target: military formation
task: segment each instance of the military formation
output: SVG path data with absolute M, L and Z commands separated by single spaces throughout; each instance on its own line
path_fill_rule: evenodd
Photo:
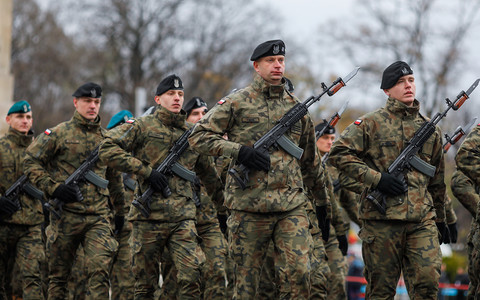
M 156 89 L 153 107 L 137 119 L 126 109 L 115 114 L 104 130 L 99 115 L 103 92 L 100 85 L 90 82 L 81 85 L 72 95 L 75 112 L 71 119 L 34 136 L 32 109 L 27 101 L 15 102 L 5 118 L 10 127 L 0 144 L 0 299 L 11 299 L 17 286 L 23 299 L 347 299 L 346 288 L 348 237 L 351 221 L 360 227 L 367 299 L 394 299 L 399 278 L 403 275 L 410 299 L 437 299 L 442 258 L 440 244 L 457 242 L 456 216 L 446 193 L 444 151 L 441 129 L 420 113 L 420 101 L 415 98 L 415 79 L 412 68 L 403 61 L 394 62 L 384 70 L 380 86 L 387 97 L 384 107 L 361 116 L 335 139 L 335 125 L 342 112 L 315 125 L 304 104 L 295 95 L 293 83 L 284 76 L 286 48 L 282 40 L 269 40 L 257 46 L 250 57 L 256 75 L 249 85 L 231 92 L 210 109 L 202 98 L 196 96 L 184 104 L 184 86 L 180 77 L 172 74 L 162 79 Z M 452 192 L 473 217 L 468 243 L 469 299 L 480 299 L 480 236 L 479 193 L 480 123 L 464 141 L 456 156 L 457 169 L 452 178 Z M 413 165 L 397 175 L 390 168 L 422 129 L 424 138 L 409 162 Z M 286 124 L 280 136 L 267 135 L 293 111 L 297 119 Z M 334 82 L 334 90 L 322 87 L 331 96 L 357 73 Z M 15 266 L 18 280 L 12 280 Z M 465 93 L 467 99 L 475 86 Z

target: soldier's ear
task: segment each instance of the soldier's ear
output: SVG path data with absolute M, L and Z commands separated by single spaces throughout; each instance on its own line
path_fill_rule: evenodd
M 384 93 L 388 96 L 390 97 L 390 94 L 389 89 L 383 89 Z

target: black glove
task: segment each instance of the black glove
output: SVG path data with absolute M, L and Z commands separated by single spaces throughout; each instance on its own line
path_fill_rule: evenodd
M 10 216 L 18 210 L 18 208 L 16 204 L 14 202 L 3 196 L 1 196 L 0 199 L 0 214 L 3 216 Z
M 400 195 L 408 191 L 408 187 L 405 182 L 404 179 L 400 179 L 388 173 L 382 173 L 381 178 L 377 186 L 377 189 L 381 192 L 388 195 L 395 196 Z
M 436 223 L 436 224 L 438 231 L 439 244 L 441 244 L 445 242 L 445 239 L 447 239 L 447 228 L 444 222 L 439 222 L 441 223 Z M 449 241 L 449 238 L 448 239 Z
M 453 224 L 448 224 L 447 227 L 449 235 L 450 243 L 456 243 L 457 241 L 458 233 L 456 223 L 451 223 Z
M 339 243 L 339 248 L 341 251 L 343 256 L 346 256 L 348 251 L 348 243 L 347 236 L 345 235 L 340 235 L 336 237 Z
M 54 199 L 56 198 L 65 203 L 70 203 L 78 201 L 77 194 L 77 189 L 73 186 L 72 185 L 60 184 L 55 190 L 52 195 Z
M 114 219 L 115 227 L 114 234 L 116 235 L 120 234 L 124 226 L 125 221 L 125 217 L 123 216 L 115 216 Z
M 322 234 L 322 238 L 325 242 L 328 241 L 330 232 L 330 219 L 327 219 L 327 206 L 325 205 L 323 206 L 316 206 L 316 214 L 320 229 Z
M 268 155 L 264 154 L 257 150 L 247 146 L 242 146 L 239 151 L 238 156 L 238 161 L 249 169 L 258 170 L 268 171 L 270 167 L 270 158 Z
M 168 181 L 165 175 L 162 174 L 162 173 L 155 170 L 152 170 L 151 174 L 148 179 L 153 189 L 158 192 L 162 192 L 165 190 L 164 189 L 168 188 Z
M 219 221 L 219 225 L 222 233 L 225 234 L 227 229 L 227 222 L 228 216 L 225 214 L 217 214 L 217 217 Z

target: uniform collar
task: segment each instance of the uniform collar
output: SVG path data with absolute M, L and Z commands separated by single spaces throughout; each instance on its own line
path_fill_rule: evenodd
M 8 138 L 15 142 L 18 145 L 25 147 L 29 146 L 32 142 L 34 137 L 33 131 L 30 130 L 27 135 L 24 134 L 16 130 L 11 127 L 9 127 L 7 134 Z
M 415 99 L 412 106 L 408 106 L 396 99 L 391 97 L 390 96 L 387 100 L 386 105 L 386 109 L 395 114 L 401 115 L 402 116 L 415 118 L 418 115 L 420 107 L 420 103 Z
M 101 119 L 98 115 L 94 121 L 90 121 L 85 118 L 78 113 L 78 111 L 75 111 L 73 118 L 72 118 L 74 123 L 80 127 L 82 127 L 88 130 L 94 130 L 100 128 L 101 123 Z
M 183 109 L 178 113 L 174 113 L 166 109 L 159 105 L 155 111 L 155 116 L 161 120 L 163 124 L 167 125 L 168 126 L 172 126 L 178 128 L 185 129 L 187 128 L 186 123 L 186 113 Z
M 256 74 L 254 80 L 252 84 L 252 87 L 256 90 L 267 95 L 267 97 L 272 98 L 281 98 L 285 89 L 285 81 L 286 80 L 282 79 L 282 83 L 279 85 L 273 85 L 264 80 L 260 75 Z

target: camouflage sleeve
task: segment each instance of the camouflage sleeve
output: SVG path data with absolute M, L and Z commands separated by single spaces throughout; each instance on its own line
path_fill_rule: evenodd
M 114 212 L 116 216 L 125 216 L 125 208 L 124 210 L 125 203 L 124 190 L 122 173 L 111 168 L 107 168 L 106 173 L 106 178 L 109 182 L 108 187 L 110 198 L 114 207 L 115 212 Z
M 330 177 L 328 175 L 327 178 L 327 185 L 329 193 L 329 197 L 332 209 L 332 214 L 331 223 L 335 229 L 336 234 L 339 235 L 345 235 L 347 232 L 349 228 L 349 224 L 343 220 L 343 216 L 341 210 L 341 209 L 336 199 Z
M 217 208 L 217 210 L 223 206 L 224 202 L 223 184 L 220 178 L 217 173 L 213 160 L 212 156 L 207 156 L 199 155 L 195 169 L 195 170 L 201 181 L 204 185 L 206 189 L 209 196 L 211 196 L 212 200 L 215 204 Z
M 435 134 L 434 149 L 431 159 L 430 164 L 436 167 L 436 171 L 434 177 L 431 179 L 427 188 L 432 197 L 434 206 L 436 212 L 437 218 L 437 222 L 445 221 L 445 201 L 446 187 L 444 178 L 445 168 L 445 164 L 443 152 L 442 139 L 442 135 L 439 127 L 437 125 L 437 130 Z
M 360 227 L 361 227 L 361 222 L 359 216 L 359 207 L 358 198 L 359 200 L 360 195 L 348 190 L 341 187 L 337 193 L 337 199 L 339 199 L 340 204 L 346 212 L 351 221 L 352 221 Z
M 473 181 L 462 172 L 458 170 L 454 172 L 451 181 L 451 187 L 453 195 L 457 198 L 462 205 L 469 211 L 473 218 L 475 218 L 477 213 L 477 207 L 480 202 L 480 197 L 475 188 Z
M 49 172 L 45 168 L 55 155 L 56 151 L 56 134 L 53 132 L 47 135 L 43 133 L 27 148 L 24 163 L 24 172 L 32 183 L 45 193 L 46 197 L 50 198 L 54 191 L 61 184 L 56 182 Z
M 453 209 L 452 203 L 452 199 L 446 194 L 445 195 L 445 204 L 446 220 L 447 224 L 452 224 L 457 222 L 457 217 Z
M 464 141 L 458 151 L 455 158 L 457 168 L 470 178 L 476 186 L 480 186 L 480 169 L 478 167 L 480 160 L 480 151 L 479 147 L 480 143 L 480 127 L 478 124 L 470 133 Z
M 330 152 L 330 156 L 329 160 L 340 172 L 351 178 L 357 187 L 370 188 L 375 188 L 379 181 L 380 181 L 381 173 L 369 167 L 362 159 L 365 155 L 366 151 L 369 147 L 370 131 L 368 127 L 367 121 L 363 120 L 358 125 L 354 124 L 349 125 L 342 133 L 339 139 L 335 141 Z
M 195 128 L 189 138 L 189 144 L 194 150 L 205 155 L 230 157 L 236 159 L 241 145 L 237 143 L 223 139 L 223 135 L 233 124 L 233 106 L 230 100 L 226 99 L 222 104 L 218 104 L 211 109 L 196 125 Z
M 148 164 L 144 163 L 132 155 L 132 151 L 135 149 L 135 145 L 142 143 L 141 133 L 143 128 L 140 122 L 136 121 L 131 124 L 123 124 L 122 126 L 118 126 L 110 130 L 106 134 L 106 138 L 102 141 L 99 152 L 100 161 L 109 167 L 121 172 L 129 174 L 135 174 L 147 178 L 150 176 L 152 169 Z

